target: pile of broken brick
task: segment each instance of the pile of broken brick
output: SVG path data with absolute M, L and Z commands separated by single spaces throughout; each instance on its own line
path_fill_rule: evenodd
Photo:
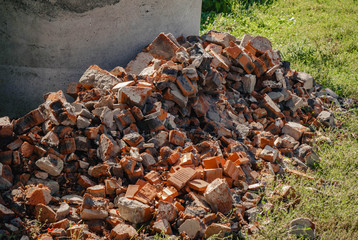
M 334 127 L 336 123 L 329 106 L 342 104 L 342 99 L 329 89 L 325 89 L 314 83 L 312 75 L 290 69 L 290 62 L 281 61 L 280 51 L 272 50 L 271 42 L 266 37 L 245 35 L 241 40 L 227 33 L 211 31 L 205 35 L 174 38 L 171 34 L 161 34 L 124 68 L 118 67 L 108 72 L 94 65 L 89 67 L 77 83 L 71 83 L 66 92 L 76 100 L 72 104 L 67 101 L 62 91 L 46 94 L 44 103 L 21 118 L 12 121 L 7 117 L 0 118 L 0 187 L 2 191 L 0 199 L 1 233 L 8 234 L 19 232 L 22 240 L 33 234 L 41 239 L 64 239 L 82 236 L 86 239 L 128 239 L 136 236 L 149 239 L 156 234 L 176 235 L 191 239 L 244 232 L 252 233 L 258 229 L 257 214 L 272 207 L 272 203 L 260 203 L 265 184 L 279 176 L 290 174 L 311 179 L 305 171 L 320 160 L 312 148 L 316 129 L 320 127 Z M 284 199 L 292 195 L 292 188 L 284 186 L 278 196 Z M 39 222 L 49 228 L 34 231 Z

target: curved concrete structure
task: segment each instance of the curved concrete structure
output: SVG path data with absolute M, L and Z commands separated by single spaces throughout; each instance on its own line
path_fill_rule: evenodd
M 50 91 L 64 90 L 69 82 L 77 81 L 82 74 L 90 65 L 95 64 L 105 69 L 110 70 L 119 65 L 124 67 L 140 50 L 148 44 L 161 32 L 171 32 L 177 37 L 181 35 L 198 35 L 200 26 L 201 0 L 88 0 L 2 0 L 0 12 L 0 116 L 7 115 L 13 117 L 22 115 L 43 102 L 42 95 Z

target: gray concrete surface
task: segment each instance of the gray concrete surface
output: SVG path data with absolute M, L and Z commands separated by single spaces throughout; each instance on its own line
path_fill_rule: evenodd
M 201 0 L 73 0 L 0 0 L 0 116 L 7 115 L 11 117 L 17 117 L 23 115 L 43 102 L 43 94 L 51 91 L 64 90 L 69 82 L 77 81 L 85 70 L 92 64 L 98 64 L 102 69 L 110 70 L 117 66 L 124 66 L 134 57 L 161 32 L 171 32 L 177 37 L 181 35 L 198 35 L 200 26 Z

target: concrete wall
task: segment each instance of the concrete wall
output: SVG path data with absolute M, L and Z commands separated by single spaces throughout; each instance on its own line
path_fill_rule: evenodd
M 109 70 L 119 65 L 124 67 L 140 50 L 148 44 L 161 32 L 170 32 L 177 36 L 198 35 L 200 26 L 201 0 L 59 0 L 0 0 L 0 116 L 7 115 L 13 117 L 23 115 L 43 102 L 43 94 L 50 91 L 65 90 L 68 83 L 77 81 L 84 71 L 92 64 L 96 64 L 105 69 Z

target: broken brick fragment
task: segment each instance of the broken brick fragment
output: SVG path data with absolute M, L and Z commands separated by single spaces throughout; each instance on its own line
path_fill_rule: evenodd
M 167 182 L 174 186 L 179 190 L 183 188 L 187 183 L 189 181 L 195 176 L 196 172 L 196 171 L 191 168 L 181 168 L 170 176 Z
M 226 213 L 232 209 L 232 205 L 233 201 L 231 193 L 229 190 L 227 183 L 222 179 L 216 179 L 208 185 L 204 194 L 204 196 L 206 200 L 210 205 L 213 211 L 218 212 Z
M 0 118 L 0 138 L 3 138 L 12 136 L 13 132 L 13 123 L 11 122 L 9 117 L 5 116 Z
M 171 130 L 169 133 L 169 142 L 175 145 L 182 146 L 184 146 L 185 140 L 185 134 L 182 132 L 175 130 Z
M 44 115 L 40 110 L 41 109 L 36 109 L 27 114 L 23 117 L 18 119 L 15 121 L 14 130 L 16 133 L 21 134 L 27 131 L 31 128 L 44 122 L 46 119 Z
M 181 75 L 176 78 L 176 82 L 179 87 L 181 91 L 184 96 L 188 96 L 193 94 L 195 93 L 195 89 L 188 77 L 185 75 Z
M 168 37 L 168 36 L 163 33 L 160 33 L 157 37 L 146 49 L 146 51 L 156 58 L 168 60 L 175 56 L 176 51 L 180 48 Z

